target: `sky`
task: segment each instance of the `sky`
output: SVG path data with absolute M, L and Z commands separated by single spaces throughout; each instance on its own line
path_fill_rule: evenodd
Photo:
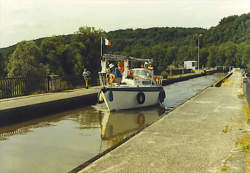
M 12 45 L 23 40 L 31 40 L 54 35 L 71 34 L 77 31 L 80 26 L 90 26 L 107 31 L 111 31 L 119 29 L 133 28 L 168 27 L 196 27 L 209 28 L 217 25 L 222 18 L 232 15 L 239 15 L 250 12 L 250 0 L 0 0 L 0 48 Z

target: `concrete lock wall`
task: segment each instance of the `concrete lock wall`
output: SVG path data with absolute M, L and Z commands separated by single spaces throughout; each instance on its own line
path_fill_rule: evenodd
M 246 94 L 246 90 L 247 82 L 247 78 L 245 76 L 243 79 L 243 93 Z
M 246 95 L 249 107 L 250 107 L 250 77 L 247 78 L 246 76 L 244 79 L 243 77 L 243 91 Z
M 74 109 L 75 109 L 93 104 L 97 103 L 96 102 L 97 93 L 96 92 L 92 92 L 90 93 L 86 93 L 81 95 L 73 96 L 69 96 L 65 98 L 59 98 L 61 97 L 55 98 L 58 96 L 54 95 L 51 96 L 53 96 L 53 100 L 45 101 L 41 98 L 42 96 L 43 95 L 37 96 L 37 100 L 40 100 L 39 103 L 33 103 L 29 101 L 29 98 L 21 100 L 27 103 L 27 105 L 19 106 L 14 107 L 0 110 L 0 127 L 13 124 L 22 122 L 49 115 Z M 44 95 L 45 98 L 49 97 L 49 95 Z M 63 94 L 61 95 L 65 95 L 65 93 Z M 35 97 L 34 95 L 33 98 Z

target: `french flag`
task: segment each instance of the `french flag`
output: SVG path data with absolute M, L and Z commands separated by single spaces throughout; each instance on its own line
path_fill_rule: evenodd
M 102 45 L 111 46 L 111 42 L 107 39 L 106 38 L 102 38 Z

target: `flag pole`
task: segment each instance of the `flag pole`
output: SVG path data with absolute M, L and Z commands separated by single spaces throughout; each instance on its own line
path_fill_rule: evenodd
M 102 36 L 101 39 L 101 45 L 100 43 L 101 49 L 100 48 L 101 51 L 101 58 L 102 56 Z

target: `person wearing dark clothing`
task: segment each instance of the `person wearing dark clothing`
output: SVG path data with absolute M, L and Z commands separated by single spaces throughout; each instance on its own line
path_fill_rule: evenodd
M 116 81 L 119 85 L 121 83 L 122 75 L 119 69 L 112 64 L 110 64 L 109 67 L 111 71 L 111 72 L 114 76 L 114 80 L 113 78 L 112 82 Z

